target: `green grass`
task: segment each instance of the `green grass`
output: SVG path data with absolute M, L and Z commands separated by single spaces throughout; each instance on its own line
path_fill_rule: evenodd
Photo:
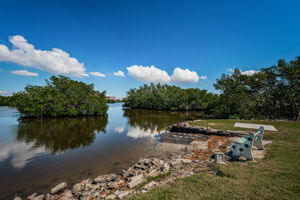
M 188 178 L 178 179 L 174 182 L 170 183 L 165 186 L 158 187 L 152 190 L 148 193 L 135 195 L 129 198 L 133 200 L 168 199 L 193 199 L 197 200 L 206 199 L 212 200 L 229 199 L 244 199 L 248 200 L 261 199 L 271 200 L 300 199 L 300 122 L 284 122 L 252 121 L 241 121 L 248 123 L 260 123 L 274 125 L 280 132 L 267 132 L 265 137 L 273 141 L 272 145 L 267 146 L 267 155 L 264 160 L 257 162 L 242 163 L 234 162 L 224 165 L 214 165 L 221 172 L 222 176 L 218 176 L 213 174 L 203 173 L 194 175 Z M 207 120 L 196 123 L 200 125 L 208 126 L 208 123 L 216 123 L 213 128 L 233 129 L 233 124 L 238 120 Z

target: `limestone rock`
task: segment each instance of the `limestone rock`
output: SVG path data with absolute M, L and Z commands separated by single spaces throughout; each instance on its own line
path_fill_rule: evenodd
M 99 176 L 93 180 L 96 182 L 101 183 L 103 183 L 108 182 L 116 180 L 117 176 L 116 174 L 106 174 L 108 175 L 103 175 Z
M 107 187 L 109 189 L 114 189 L 118 188 L 119 184 L 118 186 L 118 181 L 114 181 L 116 182 L 110 182 Z
M 106 199 L 107 200 L 112 200 L 116 199 L 116 195 L 115 194 L 111 194 L 107 196 Z
M 38 193 L 34 193 L 27 197 L 28 200 L 30 200 L 36 196 L 37 194 Z
M 124 198 L 133 192 L 131 191 L 133 190 L 127 190 L 125 191 L 120 191 L 117 196 L 119 199 L 123 199 Z
M 151 181 L 151 182 L 145 185 L 144 188 L 146 190 L 148 190 L 158 185 L 158 183 L 154 181 Z
M 143 175 L 141 174 L 136 176 L 135 176 L 130 179 L 132 180 L 128 183 L 128 187 L 131 188 L 132 188 L 138 185 L 144 181 L 145 180 Z
M 36 196 L 30 199 L 31 200 L 43 200 L 45 195 L 40 195 Z
M 52 193 L 50 194 L 55 194 L 61 191 L 62 191 L 62 190 L 67 188 L 67 183 L 65 182 L 63 182 L 59 184 L 52 188 L 50 192 Z

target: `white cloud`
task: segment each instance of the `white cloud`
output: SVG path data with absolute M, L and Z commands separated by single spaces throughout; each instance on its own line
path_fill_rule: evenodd
M 175 68 L 171 77 L 171 80 L 174 82 L 186 84 L 189 83 L 194 83 L 198 82 L 199 78 L 198 74 L 194 71 L 191 71 L 188 69 Z
M 241 70 L 241 74 L 251 76 L 254 74 L 260 72 L 258 71 L 253 70 L 243 71 Z
M 207 76 L 198 76 L 197 72 L 193 71 L 191 71 L 188 69 L 175 68 L 172 75 L 171 76 L 165 71 L 155 67 L 156 66 L 142 66 L 134 65 L 132 66 L 127 68 L 129 76 L 133 77 L 137 80 L 149 83 L 166 83 L 173 82 L 185 84 L 198 82 L 200 78 L 201 79 L 203 80 L 207 79 Z
M 159 69 L 154 66 L 142 66 L 134 65 L 130 67 L 127 67 L 128 73 L 129 75 L 137 80 L 146 82 L 151 83 L 166 83 L 170 82 L 171 79 L 167 72 L 163 70 Z
M 119 133 L 122 133 L 125 129 L 125 127 L 123 126 L 118 126 L 120 127 L 115 127 L 114 130 L 115 131 Z
M 233 68 L 229 68 L 225 70 L 232 73 L 234 72 L 234 69 Z
M 23 142 L 20 142 L 16 143 L 8 143 L 6 144 L 4 143 L 0 150 L 0 163 L 11 157 L 10 162 L 13 167 L 17 169 L 20 169 L 24 167 L 36 156 L 40 154 L 45 153 L 45 149 L 40 147 L 38 148 L 33 147 L 35 146 L 34 142 L 29 142 L 27 143 Z
M 13 70 L 15 71 L 11 71 L 9 72 L 16 75 L 27 76 L 39 76 L 38 73 L 30 72 L 26 70 Z
M 13 94 L 11 92 L 0 90 L 0 96 L 10 96 Z
M 90 72 L 89 74 L 94 76 L 101 77 L 106 77 L 106 75 L 102 73 L 98 72 Z
M 88 76 L 89 75 L 85 72 L 86 70 L 83 63 L 80 63 L 76 58 L 72 57 L 66 52 L 60 49 L 56 48 L 52 48 L 52 50 L 42 50 L 36 49 L 32 44 L 28 43 L 24 37 L 20 35 L 16 35 L 9 38 L 10 43 L 14 46 L 10 50 L 6 45 L 0 44 L 0 61 L 16 63 L 25 66 L 34 68 L 56 74 L 67 75 L 78 77 Z
M 115 77 L 116 76 L 125 77 L 125 75 L 123 71 L 119 70 L 116 72 L 114 72 Z
M 144 130 L 138 127 L 130 127 L 128 131 L 127 136 L 137 139 L 138 138 L 150 137 L 154 137 L 160 134 L 158 131 Z
M 201 81 L 202 80 L 206 80 L 208 78 L 207 75 L 203 75 L 205 76 L 200 76 Z

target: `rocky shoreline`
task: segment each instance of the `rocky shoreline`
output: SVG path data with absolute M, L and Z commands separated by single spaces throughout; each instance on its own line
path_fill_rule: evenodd
M 23 199 L 32 200 L 83 200 L 106 199 L 122 199 L 130 195 L 138 193 L 143 193 L 147 192 L 156 186 L 165 184 L 175 179 L 190 176 L 196 173 L 200 173 L 204 171 L 211 173 L 217 173 L 212 164 L 211 156 L 216 152 L 224 152 L 228 150 L 229 144 L 233 137 L 231 134 L 224 136 L 213 135 L 205 136 L 195 133 L 193 129 L 191 134 L 188 134 L 186 130 L 181 133 L 174 133 L 167 132 L 165 136 L 163 137 L 165 141 L 181 140 L 186 142 L 187 138 L 193 140 L 188 144 L 177 154 L 169 158 L 157 159 L 159 158 L 143 158 L 127 169 L 122 171 L 117 174 L 111 174 L 101 175 L 92 179 L 86 179 L 72 186 L 64 182 L 61 183 L 52 188 L 47 194 L 39 194 L 35 193 Z M 22 197 L 15 197 L 15 200 L 22 200 Z
M 86 179 L 72 186 L 68 186 L 66 182 L 62 182 L 51 189 L 49 193 L 45 194 L 41 194 L 33 193 L 25 199 L 32 200 L 81 200 L 104 199 L 122 199 L 127 196 L 138 193 L 143 193 L 147 192 L 157 185 L 162 185 L 175 179 L 190 176 L 195 173 L 199 173 L 202 171 L 209 171 L 210 167 L 205 162 L 198 160 L 192 160 L 178 155 L 171 158 L 173 159 L 166 160 L 154 158 L 149 158 L 141 159 L 135 164 L 126 170 L 122 170 L 119 174 L 111 174 L 101 175 L 93 179 Z M 19 197 L 15 197 L 15 200 L 23 200 Z

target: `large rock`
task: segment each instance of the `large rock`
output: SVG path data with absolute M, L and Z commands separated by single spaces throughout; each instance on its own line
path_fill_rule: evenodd
M 128 190 L 124 191 L 120 191 L 117 196 L 119 198 L 117 199 L 122 199 L 126 197 L 127 196 L 132 193 L 132 190 Z
M 120 182 L 117 181 L 112 182 L 108 183 L 107 188 L 110 189 L 114 189 L 118 188 L 119 184 L 118 183 Z
M 55 194 L 67 188 L 67 183 L 65 182 L 63 182 L 59 184 L 52 188 L 50 192 L 51 194 Z
M 29 200 L 44 200 L 44 196 L 46 195 L 41 194 L 43 195 L 39 195 L 32 198 Z
M 158 185 L 158 183 L 154 181 L 151 181 L 151 182 L 145 185 L 144 188 L 145 190 L 149 190 L 154 187 Z
M 182 163 L 187 164 L 191 164 L 192 162 L 192 160 L 188 159 L 179 159 Z
M 145 180 L 144 176 L 141 174 L 136 176 L 135 176 L 130 179 L 132 180 L 128 183 L 128 187 L 130 188 L 133 188 L 141 183 Z
M 162 171 L 164 172 L 168 172 L 170 169 L 170 164 L 169 166 L 168 162 L 165 162 L 163 165 Z
M 170 163 L 170 164 L 173 168 L 177 168 L 181 166 L 181 161 L 178 159 L 174 160 L 173 159 Z
M 117 176 L 116 174 L 106 174 L 108 175 L 103 175 L 99 176 L 93 180 L 96 182 L 101 183 L 103 183 L 108 182 L 116 180 Z
M 106 199 L 107 200 L 112 200 L 116 199 L 116 195 L 115 194 L 111 194 L 107 196 Z
M 30 200 L 36 196 L 37 196 L 37 193 L 34 193 L 27 197 L 28 200 Z

